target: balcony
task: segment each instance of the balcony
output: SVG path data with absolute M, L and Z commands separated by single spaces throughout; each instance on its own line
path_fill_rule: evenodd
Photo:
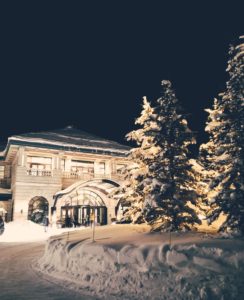
M 77 172 L 67 171 L 62 173 L 62 178 L 69 179 L 85 180 L 100 179 L 108 179 L 121 180 L 123 179 L 123 175 L 119 174 L 111 173 L 113 174 L 106 174 L 90 173 L 83 173 Z
M 48 177 L 52 177 L 52 171 L 50 170 L 42 170 L 36 169 L 30 168 L 32 169 L 27 169 L 26 171 L 28 176 L 33 176 Z

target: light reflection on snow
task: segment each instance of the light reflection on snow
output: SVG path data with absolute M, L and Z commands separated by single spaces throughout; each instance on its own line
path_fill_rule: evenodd
M 43 241 L 47 240 L 50 236 L 60 234 L 64 232 L 73 231 L 77 229 L 75 228 L 56 228 L 56 226 L 50 227 L 48 227 L 46 233 L 45 231 L 45 227 L 27 220 L 17 220 L 19 221 L 14 221 L 9 223 L 5 223 L 5 229 L 2 235 L 0 235 L 0 242 L 28 242 Z

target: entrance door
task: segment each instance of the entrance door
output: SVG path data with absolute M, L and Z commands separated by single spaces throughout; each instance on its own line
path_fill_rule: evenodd
M 105 225 L 107 224 L 107 208 L 105 207 L 97 207 L 87 206 L 83 206 L 82 209 L 82 224 L 86 225 L 87 221 L 90 222 L 90 217 L 91 213 L 94 213 L 95 217 L 95 222 L 96 224 Z
M 88 206 L 71 206 L 73 207 L 67 206 L 61 207 L 61 219 L 65 222 L 65 226 L 70 227 L 70 222 L 74 222 L 81 225 L 86 225 L 90 224 L 90 216 L 93 212 L 95 216 L 95 223 L 101 225 L 106 225 L 107 223 L 107 208 L 102 206 L 103 207 L 97 207 L 86 205 Z
M 100 223 L 98 224 L 103 225 L 107 224 L 107 208 L 105 207 L 98 207 L 97 210 L 97 223 Z

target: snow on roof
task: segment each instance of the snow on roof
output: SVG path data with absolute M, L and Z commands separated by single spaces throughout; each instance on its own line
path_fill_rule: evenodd
M 118 143 L 114 141 L 108 140 L 72 127 L 69 126 L 63 129 L 59 129 L 48 131 L 37 132 L 33 132 L 17 135 L 10 137 L 8 141 L 13 143 L 18 142 L 38 144 L 42 144 L 56 146 L 79 148 L 88 149 L 96 149 L 106 151 L 118 152 L 122 154 L 127 154 L 130 149 L 130 147 Z

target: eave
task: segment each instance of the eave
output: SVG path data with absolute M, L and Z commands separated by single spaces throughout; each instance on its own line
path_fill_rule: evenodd
M 17 152 L 20 146 L 25 147 L 29 147 L 47 149 L 62 151 L 69 151 L 79 153 L 96 154 L 113 156 L 118 157 L 127 157 L 128 153 L 128 151 L 118 150 L 113 150 L 98 148 L 80 147 L 65 145 L 58 145 L 45 143 L 32 142 L 17 140 L 13 140 L 9 139 L 7 146 L 3 153 L 2 160 L 10 161 L 13 159 Z

